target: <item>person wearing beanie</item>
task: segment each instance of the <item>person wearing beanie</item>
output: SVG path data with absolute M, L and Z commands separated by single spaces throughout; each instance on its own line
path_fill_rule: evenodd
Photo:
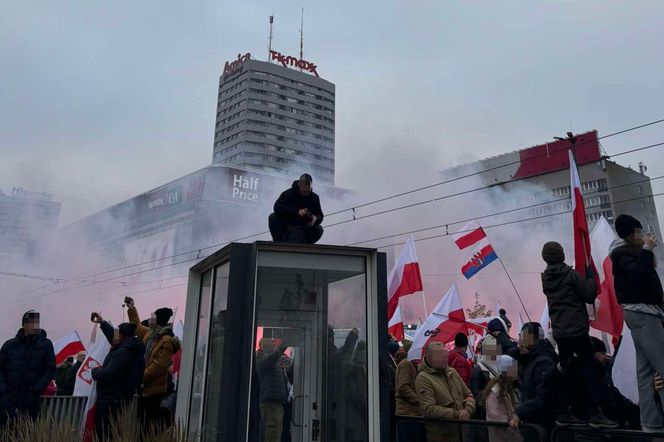
M 499 308 L 499 316 L 503 321 L 505 324 L 507 328 L 507 332 L 509 333 L 512 326 L 512 324 L 510 320 L 508 318 L 506 314 L 506 310 L 501 308 L 500 310 Z
M 482 394 L 485 399 L 486 407 L 486 421 L 510 423 L 510 428 L 499 428 L 491 427 L 488 429 L 489 439 L 492 442 L 522 442 L 523 438 L 518 429 L 520 420 L 516 412 L 517 399 L 514 387 L 514 383 L 518 380 L 518 370 L 517 361 L 511 357 L 506 355 L 500 355 L 497 360 L 498 376 L 489 381 Z
M 457 333 L 454 340 L 454 347 L 450 352 L 448 358 L 448 363 L 450 367 L 457 371 L 457 372 L 463 381 L 467 386 L 470 386 L 470 381 L 473 365 L 467 353 L 468 347 L 468 337 L 463 333 Z
M 499 316 L 489 321 L 487 328 L 490 334 L 495 337 L 498 343 L 501 347 L 501 354 L 505 354 L 510 355 L 518 351 L 518 344 L 508 335 L 508 327 L 504 320 Z
M 618 424 L 609 420 L 603 415 L 599 406 L 600 383 L 593 374 L 592 368 L 594 357 L 594 353 L 589 333 L 589 318 L 586 304 L 594 304 L 597 294 L 597 284 L 592 277 L 585 277 L 564 263 L 565 255 L 562 246 L 556 242 L 547 242 L 542 248 L 542 257 L 548 266 L 541 276 L 543 292 L 546 296 L 554 338 L 558 346 L 560 361 L 558 368 L 561 374 L 565 375 L 564 387 L 559 395 L 559 404 L 556 423 L 560 425 L 585 425 L 585 422 L 573 415 L 570 410 L 571 399 L 574 394 L 574 379 L 582 379 L 588 400 L 587 414 L 590 418 L 589 425 L 594 428 L 616 428 Z
M 54 349 L 51 341 L 47 338 L 47 334 L 40 326 L 40 314 L 34 310 L 30 310 L 23 315 L 22 324 L 15 337 L 5 342 L 0 349 L 0 428 L 2 428 L 8 419 L 13 419 L 20 414 L 26 414 L 33 420 L 38 417 L 41 403 L 41 396 L 55 376 L 56 369 Z
M 662 327 L 664 294 L 661 282 L 656 270 L 656 260 L 653 251 L 658 245 L 657 240 L 653 234 L 643 234 L 641 222 L 629 215 L 623 214 L 616 218 L 615 223 L 616 230 L 620 239 L 614 240 L 609 249 L 609 255 L 611 259 L 616 297 L 624 310 L 624 319 L 631 332 L 635 344 L 641 423 L 646 432 L 664 432 L 664 415 L 650 387 L 655 373 L 664 374 L 664 328 Z M 660 403 L 664 403 L 664 390 L 659 390 Z
M 136 325 L 132 323 L 122 323 L 116 329 L 98 313 L 94 311 L 91 315 L 91 321 L 99 325 L 111 347 L 103 362 L 102 366 L 92 369 L 91 374 L 96 383 L 97 397 L 97 405 L 95 419 L 95 431 L 99 440 L 106 440 L 110 430 L 110 421 L 117 416 L 121 409 L 130 405 L 142 382 L 144 367 L 144 354 L 145 348 L 142 341 L 136 337 Z
M 172 357 L 181 347 L 179 339 L 174 335 L 171 320 L 174 311 L 166 307 L 158 309 L 153 313 L 148 321 L 148 327 L 142 324 L 133 299 L 127 296 L 125 304 L 128 308 L 127 312 L 130 322 L 136 326 L 136 333 L 145 345 L 145 368 L 142 381 L 143 385 L 142 395 L 139 401 L 139 414 L 147 425 L 151 423 L 169 425 L 173 422 L 172 412 L 161 408 L 161 401 L 174 392 L 174 386 L 169 369 L 172 364 Z

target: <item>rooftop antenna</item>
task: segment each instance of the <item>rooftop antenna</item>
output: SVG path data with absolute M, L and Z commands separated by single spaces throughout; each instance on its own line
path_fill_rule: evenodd
M 301 17 L 300 36 L 300 60 L 302 60 L 304 59 L 303 54 L 303 21 L 304 11 L 304 7 L 302 7 L 301 12 Z
M 274 17 L 272 13 L 269 17 L 269 27 L 268 48 L 268 56 L 267 61 L 270 61 L 271 57 L 272 48 L 273 32 L 273 19 Z

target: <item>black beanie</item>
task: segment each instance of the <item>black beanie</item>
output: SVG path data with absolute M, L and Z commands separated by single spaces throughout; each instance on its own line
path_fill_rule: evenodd
M 40 316 L 39 312 L 38 312 L 34 310 L 30 310 L 25 313 L 24 314 L 22 318 L 22 326 L 23 324 L 24 326 L 28 319 L 34 319 L 39 320 Z
M 135 336 L 136 332 L 136 325 L 132 323 L 123 323 L 119 325 L 119 332 L 122 337 L 131 337 Z
M 455 346 L 460 348 L 462 347 L 466 347 L 468 344 L 468 339 L 466 335 L 462 333 L 457 333 L 454 340 L 454 344 Z
M 499 309 L 499 314 L 500 318 L 504 321 L 506 326 L 509 328 L 511 328 L 512 324 L 511 322 L 506 315 L 506 312 L 503 308 Z
M 623 214 L 616 218 L 615 223 L 616 232 L 620 238 L 624 238 L 634 233 L 636 228 L 642 229 L 642 225 L 637 219 L 629 215 Z
M 164 326 L 168 325 L 170 319 L 173 315 L 173 310 L 169 308 L 165 307 L 158 309 L 154 312 L 156 317 L 156 321 L 158 325 L 163 326 Z
M 544 244 L 542 251 L 542 257 L 544 261 L 548 264 L 563 263 L 565 259 L 564 249 L 563 249 L 562 245 L 557 242 L 552 241 Z

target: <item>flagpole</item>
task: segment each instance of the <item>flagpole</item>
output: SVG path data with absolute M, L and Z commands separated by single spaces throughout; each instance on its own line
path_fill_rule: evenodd
M 424 309 L 425 317 L 427 317 L 429 316 L 426 304 L 426 300 L 425 298 L 424 291 L 421 292 L 422 296 L 422 300 Z

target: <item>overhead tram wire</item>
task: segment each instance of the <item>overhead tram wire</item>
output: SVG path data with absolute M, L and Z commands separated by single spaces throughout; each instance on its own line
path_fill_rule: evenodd
M 534 156 L 526 159 L 504 164 L 447 180 L 421 187 L 357 205 L 351 207 L 327 214 L 328 217 L 389 200 L 460 180 L 470 177 L 513 165 L 520 164 L 524 162 L 548 156 L 548 153 L 542 155 Z M 113 268 L 81 275 L 80 279 L 84 277 L 101 275 L 142 265 L 188 254 L 198 252 L 212 248 L 219 247 L 234 242 L 240 241 L 269 233 L 269 231 L 264 231 L 225 242 L 195 249 L 166 257 L 122 267 Z M 608 134 L 597 138 L 597 141 L 626 133 L 664 122 L 664 118 L 653 121 Z M 609 158 L 623 155 L 663 145 L 664 143 L 659 143 L 607 156 Z M 326 226 L 331 227 L 356 220 L 355 216 L 352 220 L 348 220 Z M 576 147 L 595 141 L 595 139 L 576 143 Z M 53 284 L 48 285 L 34 289 L 27 292 L 40 290 Z M 492 187 L 496 185 L 494 184 L 484 187 L 487 188 Z

